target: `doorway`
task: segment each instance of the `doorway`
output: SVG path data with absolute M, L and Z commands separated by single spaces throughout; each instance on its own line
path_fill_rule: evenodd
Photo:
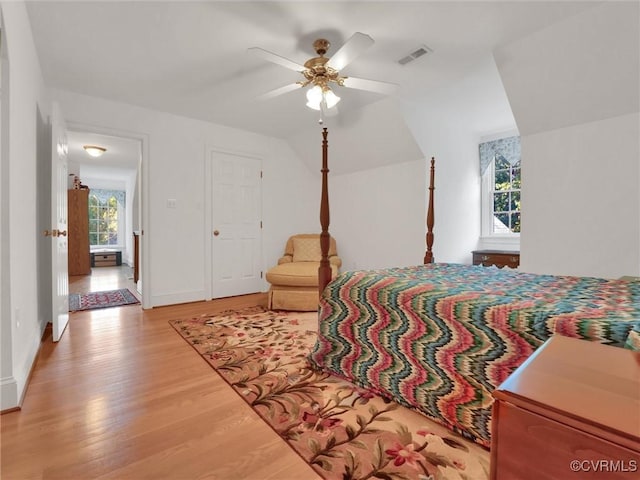
M 111 132 L 97 131 L 80 125 L 70 124 L 68 133 L 69 151 L 69 190 L 85 190 L 85 211 L 80 217 L 84 223 L 81 245 L 76 244 L 83 264 L 79 270 L 70 271 L 69 284 L 70 293 L 82 294 L 124 289 L 128 290 L 142 302 L 143 296 L 142 277 L 139 273 L 142 266 L 140 255 L 139 235 L 142 229 L 142 209 L 141 180 L 143 140 L 128 135 L 122 136 Z M 97 146 L 101 155 L 93 156 L 87 151 L 86 146 Z M 74 248 L 70 241 L 70 265 L 74 260 Z M 138 279 L 134 281 L 134 268 L 137 264 Z M 70 240 L 74 228 L 70 225 Z

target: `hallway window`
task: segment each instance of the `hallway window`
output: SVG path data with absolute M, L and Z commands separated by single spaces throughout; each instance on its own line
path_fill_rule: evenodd
M 123 219 L 124 205 L 124 191 L 102 190 L 91 190 L 89 197 L 89 237 L 91 246 L 112 246 L 119 245 L 118 238 L 120 223 Z

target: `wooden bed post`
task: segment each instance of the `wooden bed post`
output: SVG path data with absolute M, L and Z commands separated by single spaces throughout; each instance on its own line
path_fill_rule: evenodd
M 426 250 L 424 260 L 424 264 L 433 263 L 434 259 L 433 258 L 432 248 L 434 240 L 433 228 L 434 224 L 434 167 L 435 159 L 433 156 L 431 159 L 430 175 L 428 207 L 426 221 L 427 228 L 426 239 Z
M 323 139 L 322 146 L 322 187 L 320 211 L 320 220 L 322 231 L 320 235 L 321 257 L 320 265 L 318 270 L 319 288 L 320 295 L 331 280 L 331 269 L 328 255 L 330 244 L 330 235 L 328 230 L 330 221 L 328 190 L 328 145 L 327 138 L 328 132 L 325 126 L 322 132 Z

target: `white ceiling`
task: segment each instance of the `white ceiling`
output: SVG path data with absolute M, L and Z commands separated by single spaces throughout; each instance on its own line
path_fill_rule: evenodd
M 314 55 L 311 43 L 321 36 L 332 41 L 329 57 L 357 30 L 375 38 L 375 44 L 344 69 L 344 74 L 400 84 L 398 98 L 406 101 L 416 96 L 425 96 L 443 86 L 472 74 L 480 58 L 487 58 L 496 47 L 513 41 L 596 4 L 591 1 L 438 2 L 426 1 L 400 2 L 360 1 L 344 2 L 308 1 L 284 2 L 92 1 L 83 2 L 27 1 L 28 10 L 45 80 L 48 86 L 128 103 L 282 138 L 291 137 L 292 133 L 317 121 L 317 115 L 304 106 L 304 92 L 296 91 L 268 101 L 259 101 L 255 98 L 264 92 L 299 80 L 297 73 L 267 62 L 248 53 L 248 47 L 258 46 L 300 63 Z M 340 115 L 347 116 L 353 111 L 382 99 L 378 94 L 340 88 Z M 428 45 L 432 52 L 405 66 L 396 62 L 420 45 Z
M 90 166 L 107 162 L 114 168 L 129 169 L 137 169 L 140 158 L 140 142 L 130 139 L 94 133 L 80 131 L 70 130 L 67 135 L 68 145 L 68 158 L 75 163 Z M 84 145 L 93 145 L 106 147 L 107 151 L 100 157 L 92 157 L 85 152 Z
M 83 131 L 69 130 L 67 134 L 68 150 L 68 157 L 72 171 L 78 174 L 82 182 L 91 187 L 92 182 L 102 181 L 106 178 L 112 181 L 118 181 L 123 184 L 134 179 L 140 162 L 141 148 L 140 142 L 135 140 Z M 103 147 L 108 150 L 100 157 L 92 157 L 85 152 L 83 145 L 94 145 Z

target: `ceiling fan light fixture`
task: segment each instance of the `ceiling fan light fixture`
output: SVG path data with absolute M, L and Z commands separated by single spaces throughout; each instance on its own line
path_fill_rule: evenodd
M 319 85 L 315 85 L 307 91 L 306 95 L 307 99 L 307 106 L 312 109 L 316 110 L 320 110 L 320 104 L 323 98 L 323 94 L 322 89 Z
M 306 106 L 314 110 L 321 110 L 321 103 L 325 103 L 325 108 L 329 109 L 337 105 L 340 99 L 329 87 L 323 87 L 319 85 L 316 85 L 307 91 L 307 102 Z
M 103 147 L 92 145 L 84 145 L 83 147 L 84 149 L 90 156 L 95 157 L 99 157 L 105 153 L 107 149 Z
M 324 94 L 324 99 L 328 108 L 331 108 L 337 105 L 341 98 L 334 94 L 332 90 L 328 89 Z

